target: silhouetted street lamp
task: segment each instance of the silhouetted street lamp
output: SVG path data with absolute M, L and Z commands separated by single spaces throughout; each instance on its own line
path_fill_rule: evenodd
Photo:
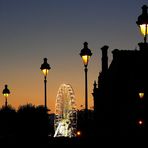
M 10 93 L 10 90 L 8 89 L 8 85 L 5 85 L 5 87 L 2 93 L 3 93 L 3 94 L 5 98 L 5 106 L 6 108 L 8 104 L 7 99 Z
M 88 69 L 87 68 L 89 60 L 92 54 L 90 49 L 88 47 L 88 43 L 86 42 L 84 42 L 84 48 L 81 50 L 80 55 L 82 59 L 84 64 L 85 78 L 85 111 L 88 111 L 88 97 L 87 82 L 87 73 Z
M 136 22 L 137 24 L 140 28 L 141 32 L 144 36 L 144 43 L 148 42 L 147 41 L 148 27 L 148 15 L 147 11 L 148 7 L 145 5 L 143 5 L 142 8 L 142 14 L 138 17 L 138 21 Z
M 47 110 L 47 94 L 46 89 L 47 85 L 46 87 L 47 81 L 47 76 L 48 72 L 51 68 L 49 64 L 47 62 L 47 58 L 44 58 L 44 62 L 41 66 L 40 68 L 44 75 L 44 83 L 45 95 L 45 99 L 44 97 L 45 101 L 45 107 Z

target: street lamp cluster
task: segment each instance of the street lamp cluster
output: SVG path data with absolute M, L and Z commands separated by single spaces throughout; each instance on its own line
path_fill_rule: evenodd
M 88 69 L 87 68 L 89 60 L 92 54 L 91 51 L 88 47 L 88 43 L 86 42 L 84 42 L 84 48 L 81 50 L 80 55 L 82 58 L 84 64 L 85 70 L 84 68 L 85 74 L 85 110 L 88 110 L 88 92 L 87 88 L 88 90 L 87 85 L 87 73 Z M 47 58 L 44 58 L 44 61 L 40 68 L 44 75 L 44 106 L 47 110 L 47 77 L 48 73 L 51 68 L 49 64 L 47 62 Z M 10 93 L 10 90 L 8 89 L 8 85 L 5 85 L 5 87 L 2 93 L 3 93 L 3 94 L 5 98 L 5 106 L 7 107 L 8 104 L 7 99 Z
M 87 112 L 88 108 L 88 93 L 87 78 L 87 74 L 88 68 L 87 68 L 89 60 L 92 55 L 92 53 L 90 49 L 88 47 L 88 43 L 86 42 L 84 42 L 84 48 L 81 50 L 80 55 L 83 61 L 84 66 L 85 78 L 85 109 Z M 144 36 L 144 43 L 147 43 L 148 26 L 148 15 L 147 11 L 148 7 L 145 5 L 143 5 L 142 9 L 142 13 L 138 18 L 137 22 L 136 22 L 139 27 L 140 27 L 141 31 Z M 44 58 L 44 61 L 40 68 L 44 75 L 44 91 L 45 95 L 44 99 L 45 107 L 47 110 L 47 77 L 48 73 L 51 68 L 49 64 L 47 62 L 47 58 Z M 3 93 L 3 94 L 5 98 L 5 105 L 7 108 L 7 99 L 10 93 L 10 90 L 8 89 L 8 85 L 5 85 L 5 87 L 2 93 Z M 141 94 L 143 93 L 139 94 L 141 96 L 144 94 Z
M 90 49 L 88 47 L 88 43 L 86 42 L 84 42 L 84 48 L 81 50 L 80 55 L 82 59 L 84 64 L 85 78 L 85 108 L 86 112 L 88 109 L 88 94 L 87 79 L 87 74 L 88 68 L 87 68 L 89 60 L 92 54 Z M 40 68 L 44 75 L 44 90 L 45 94 L 44 94 L 45 96 L 44 100 L 45 104 L 45 108 L 47 109 L 47 86 L 46 87 L 47 83 L 47 76 L 48 72 L 51 68 L 49 64 L 47 62 L 47 58 L 44 58 L 44 61 Z

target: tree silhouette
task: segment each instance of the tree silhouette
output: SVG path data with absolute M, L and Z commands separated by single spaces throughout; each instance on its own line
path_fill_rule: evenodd
M 16 112 L 14 108 L 11 108 L 13 107 L 9 105 L 7 106 L 2 106 L 2 108 L 0 110 L 0 138 L 6 138 L 10 137 L 15 136 L 16 128 Z
M 44 106 L 39 106 L 35 107 L 35 106 L 31 104 L 27 104 L 27 105 L 20 106 L 17 112 L 18 118 L 18 124 L 17 122 L 18 128 L 18 134 L 22 139 L 29 140 L 34 140 L 38 139 L 42 140 L 46 138 L 48 136 L 49 128 L 49 119 L 48 114 Z

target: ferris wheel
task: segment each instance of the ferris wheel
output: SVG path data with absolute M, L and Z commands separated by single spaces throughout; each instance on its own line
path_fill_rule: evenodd
M 71 86 L 72 85 L 66 84 L 61 84 L 58 91 L 56 98 L 55 113 L 54 125 L 55 131 L 54 137 L 74 137 L 76 136 L 77 120 L 76 103 L 74 92 Z

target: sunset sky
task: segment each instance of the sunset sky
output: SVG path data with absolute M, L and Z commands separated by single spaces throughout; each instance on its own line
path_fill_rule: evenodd
M 101 52 L 100 48 L 105 45 L 109 45 L 109 50 L 108 54 L 110 63 L 112 59 L 111 51 L 115 49 L 126 49 L 133 50 L 138 49 L 138 43 L 143 41 L 143 38 L 136 24 L 137 18 L 142 12 L 141 8 L 144 4 L 148 5 L 148 0 L 68 0 L 0 0 L 0 92 L 1 90 L 0 99 L 0 108 L 5 102 L 2 91 L 7 83 L 11 93 L 8 99 L 8 104 L 10 104 L 17 109 L 21 105 L 29 103 L 36 105 L 44 105 L 44 77 L 40 70 L 40 67 L 43 62 L 43 58 L 46 57 L 51 67 L 47 79 L 47 84 L 48 108 L 54 113 L 55 102 L 58 89 L 62 83 L 71 84 L 75 93 L 76 100 L 78 109 L 82 105 L 84 105 L 84 67 L 79 54 L 84 42 L 88 41 L 88 46 L 91 50 L 93 54 L 89 62 L 88 69 L 88 85 L 89 107 L 93 107 L 93 98 L 92 96 L 94 80 L 96 80 L 101 70 Z

